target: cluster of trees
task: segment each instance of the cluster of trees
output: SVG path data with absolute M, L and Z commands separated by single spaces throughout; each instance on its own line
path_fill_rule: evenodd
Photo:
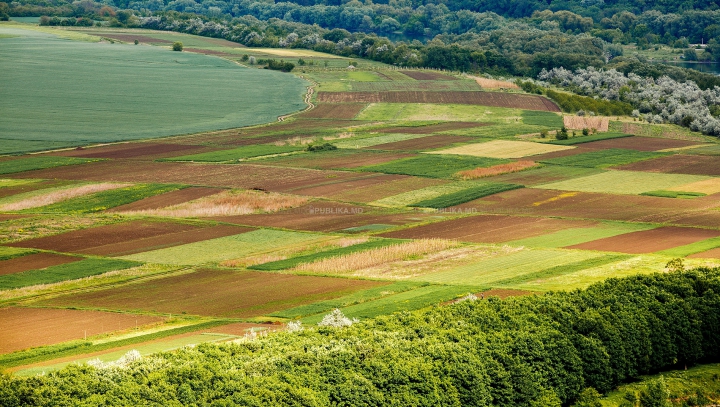
M 642 77 L 632 72 L 625 74 L 614 69 L 598 70 L 591 67 L 574 71 L 558 68 L 541 72 L 538 79 L 560 86 L 579 94 L 597 97 L 609 101 L 620 101 L 632 105 L 635 109 L 632 114 L 654 123 L 669 122 L 687 127 L 711 135 L 720 136 L 720 121 L 712 114 L 719 111 L 720 99 L 720 87 L 702 90 L 694 81 L 680 82 L 665 76 L 654 79 L 650 77 Z
M 641 375 L 720 359 L 720 270 L 701 269 L 606 280 L 583 291 L 561 292 L 502 301 L 495 298 L 466 301 L 416 312 L 402 312 L 341 327 L 328 326 L 302 329 L 295 323 L 290 331 L 233 344 L 207 344 L 106 367 L 70 366 L 59 372 L 28 378 L 0 376 L 0 398 L 5 406 L 36 405 L 275 405 L 337 405 L 370 406 L 384 405 L 445 406 L 527 406 L 558 407 L 562 405 L 597 406 L 597 392 L 605 392 Z

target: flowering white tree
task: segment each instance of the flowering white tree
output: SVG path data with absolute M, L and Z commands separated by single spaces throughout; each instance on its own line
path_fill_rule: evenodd
M 351 319 L 347 318 L 339 309 L 334 309 L 330 314 L 325 315 L 321 322 L 318 323 L 319 326 L 323 326 L 336 327 L 336 328 L 350 326 L 354 323 L 359 322 L 359 320 L 355 318 Z

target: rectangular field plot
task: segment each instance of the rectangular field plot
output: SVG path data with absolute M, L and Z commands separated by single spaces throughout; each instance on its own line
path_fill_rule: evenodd
M 442 195 L 458 192 L 467 188 L 473 183 L 461 182 L 455 182 L 439 185 L 431 186 L 391 196 L 371 202 L 371 205 L 395 207 L 402 207 L 409 206 L 414 203 L 424 200 L 436 198 Z
M 587 144 L 593 146 L 598 144 L 594 143 L 604 140 L 610 140 L 623 138 L 634 137 L 630 134 L 618 133 L 611 132 L 613 133 L 598 133 L 586 136 L 580 136 L 574 137 L 564 140 L 554 140 L 549 143 L 559 145 L 567 145 L 565 146 Z M 611 142 L 607 142 L 606 147 L 597 149 L 618 148 L 623 148 L 633 150 L 633 148 L 620 146 L 627 145 L 623 143 L 616 147 L 610 147 L 616 145 Z M 640 151 L 647 151 L 645 150 L 637 149 Z M 647 150 L 651 152 L 655 150 Z
M 671 191 L 685 192 L 698 193 L 709 195 L 720 193 L 720 178 L 711 178 L 705 180 L 693 182 L 692 183 L 676 187 L 670 188 Z
M 378 121 L 391 121 L 407 122 L 430 121 L 442 121 L 447 123 L 432 125 L 416 126 L 386 127 L 385 132 L 404 133 L 411 131 L 422 131 L 425 135 L 439 132 L 456 132 L 464 130 L 475 130 L 493 124 L 502 124 L 506 125 L 521 122 L 523 110 L 508 108 L 487 106 L 479 107 L 471 105 L 455 104 L 423 103 L 371 103 L 357 116 L 357 120 Z
M 659 172 L 675 174 L 686 174 L 720 176 L 720 160 L 714 156 L 692 155 L 685 155 L 677 154 L 650 160 L 626 165 L 618 168 L 624 170 L 636 171 Z
M 413 154 L 388 152 L 355 150 L 353 149 L 340 149 L 331 151 L 307 153 L 263 159 L 262 164 L 290 167 L 294 167 L 320 169 L 340 169 L 355 168 L 370 165 L 380 164 L 400 159 L 414 156 Z
M 604 150 L 595 151 L 569 156 L 543 160 L 544 163 L 567 166 L 591 167 L 604 168 L 637 162 L 638 161 L 649 160 L 655 158 L 661 157 L 665 154 L 658 153 L 619 149 L 608 149 Z
M 433 151 L 434 154 L 452 154 L 505 159 L 514 158 L 520 158 L 535 155 L 553 152 L 573 149 L 573 147 L 561 146 L 530 142 L 502 140 L 494 140 L 489 142 L 465 145 L 448 149 Z
M 211 148 L 199 145 L 171 144 L 166 143 L 125 143 L 113 145 L 96 147 L 57 152 L 52 154 L 56 156 L 87 158 L 128 159 L 158 159 L 181 155 L 193 154 L 206 152 L 213 149 Z
M 130 261 L 111 259 L 84 259 L 84 260 L 51 266 L 43 269 L 26 271 L 10 274 L 0 275 L 0 290 L 6 290 L 42 284 L 49 284 L 92 276 L 102 274 L 107 272 L 126 269 L 140 265 L 140 263 Z
M 124 183 L 95 183 L 93 184 L 73 184 L 52 188 L 46 188 L 10 196 L 0 200 L 0 211 L 18 211 L 31 209 L 40 207 L 44 207 L 72 199 L 120 188 L 125 188 L 130 186 L 130 184 Z
M 107 212 L 114 212 L 137 211 L 158 209 L 180 204 L 193 200 L 202 198 L 222 192 L 225 189 L 200 187 L 190 187 L 168 192 L 139 200 L 128 204 L 117 206 L 108 210 Z
M 23 272 L 31 270 L 42 269 L 53 266 L 79 261 L 83 258 L 55 254 L 51 253 L 36 253 L 18 257 L 14 257 L 6 260 L 0 260 L 0 276 L 10 274 Z
M 149 281 L 143 283 L 51 299 L 43 303 L 65 306 L 94 307 L 128 310 L 138 310 L 167 313 L 242 318 L 274 313 L 283 309 L 344 296 L 353 292 L 388 284 L 381 282 L 324 277 L 304 276 L 249 271 L 201 270 L 196 272 Z
M 469 185 L 463 190 L 446 194 L 436 197 L 415 202 L 409 206 L 442 209 L 462 204 L 466 202 L 514 189 L 523 188 L 523 185 L 511 184 L 489 183 L 471 183 L 475 185 Z
M 342 104 L 321 104 L 309 111 L 301 114 L 302 118 L 321 119 L 352 119 L 367 105 L 363 103 L 344 103 Z M 359 82 L 356 84 L 366 83 L 368 82 Z M 384 82 L 372 83 L 375 84 L 380 84 Z
M 535 188 L 571 191 L 594 192 L 617 194 L 640 194 L 644 192 L 669 189 L 708 179 L 702 176 L 675 174 L 647 173 L 632 171 L 608 171 L 602 173 L 563 181 L 535 186 Z
M 624 149 L 642 151 L 659 151 L 690 147 L 698 144 L 690 141 L 656 138 L 636 136 L 630 137 L 616 137 L 595 141 L 583 144 L 583 147 L 594 149 Z M 621 136 L 623 133 L 605 133 L 609 136 L 616 135 Z
M 40 308 L 21 308 L 12 307 L 0 309 L 0 324 L 3 328 L 0 332 L 0 353 L 8 353 L 33 347 L 55 344 L 72 340 L 83 339 L 85 335 L 92 336 L 154 323 L 162 321 L 161 317 L 141 315 L 133 315 L 95 311 Z
M 704 240 L 720 236 L 720 231 L 716 230 L 674 227 L 662 227 L 650 230 L 634 232 L 592 241 L 586 243 L 570 246 L 572 248 L 586 250 L 600 250 L 634 254 L 649 253 L 671 249 L 679 246 L 683 246 Z
M 16 195 L 24 194 L 44 189 L 63 187 L 64 186 L 73 184 L 73 181 L 57 180 L 31 180 L 3 180 L 6 185 L 0 188 L 0 198 L 7 198 Z M 17 182 L 17 184 L 12 184 L 13 182 Z
M 413 279 L 419 281 L 446 284 L 457 284 L 483 286 L 490 286 L 505 280 L 537 272 L 557 266 L 578 262 L 602 256 L 602 254 L 588 252 L 545 249 L 547 250 L 525 250 L 463 266 L 447 271 L 427 274 Z
M 451 81 L 441 80 L 430 80 L 426 81 L 391 81 L 369 82 L 355 82 L 350 85 L 352 91 L 359 92 L 375 92 L 398 91 L 480 91 L 481 89 L 475 81 L 465 80 L 455 80 Z
M 429 155 L 413 158 L 409 158 L 372 166 L 363 167 L 363 171 L 381 172 L 391 174 L 396 174 L 413 175 L 434 178 L 450 178 L 460 171 L 472 169 L 480 167 L 487 167 L 508 162 L 507 160 L 479 157 L 474 157 L 451 155 Z
M 95 161 L 97 160 L 63 157 L 38 156 L 38 157 L 19 158 L 15 159 L 0 160 L 0 174 L 7 174 L 23 172 L 27 171 L 45 169 L 71 165 L 82 164 Z
M 479 215 L 430 224 L 383 234 L 380 236 L 396 238 L 419 239 L 423 238 L 438 239 L 454 239 L 471 242 L 482 243 L 497 243 L 542 235 L 555 232 L 563 229 L 589 227 L 595 226 L 595 222 L 578 220 L 568 220 L 545 218 L 518 217 L 495 215 Z
M 345 181 L 333 182 L 329 182 L 316 186 L 301 188 L 291 191 L 295 194 L 307 196 L 327 198 L 342 201 L 366 203 L 389 196 L 410 191 L 421 188 L 425 186 L 440 185 L 449 182 L 448 180 L 430 179 L 401 175 L 371 174 L 365 173 L 365 177 Z
M 355 137 L 348 139 L 341 139 L 333 142 L 333 144 L 342 149 L 349 149 L 353 148 L 357 149 L 362 148 L 371 147 L 376 145 L 387 144 L 420 138 L 425 137 L 425 134 L 384 134 L 382 135 L 373 135 L 366 137 Z
M 274 155 L 293 152 L 301 150 L 305 148 L 301 146 L 295 146 L 283 145 L 279 146 L 273 145 L 264 145 L 252 145 L 240 147 L 235 149 L 214 151 L 197 154 L 178 156 L 166 160 L 171 161 L 209 162 L 236 162 L 244 159 L 269 155 Z
M 456 130 L 468 129 L 487 126 L 490 123 L 484 123 L 472 121 L 465 122 L 461 121 L 453 121 L 449 122 L 434 124 L 424 124 L 412 126 L 402 126 L 384 127 L 376 130 L 380 133 L 422 134 L 429 135 L 429 134 L 445 132 Z M 409 107 L 407 109 L 402 109 L 399 113 L 414 109 L 418 110 L 429 109 L 440 106 L 432 105 L 422 105 Z M 492 111 L 484 113 L 486 114 L 496 112 Z M 390 108 L 397 106 L 384 106 Z
M 464 143 L 474 140 L 473 138 L 469 137 L 449 135 L 437 135 L 433 136 L 428 136 L 420 138 L 415 138 L 407 140 L 375 145 L 373 148 L 383 150 L 410 150 L 414 151 L 427 150 L 445 147 L 453 144 Z
M 490 180 L 494 182 L 512 183 L 525 185 L 527 187 L 532 186 L 576 178 L 601 173 L 602 170 L 593 168 L 573 167 L 565 167 L 550 165 L 544 165 L 544 166 L 514 173 L 504 174 L 492 177 Z
M 180 265 L 195 265 L 234 259 L 253 254 L 265 253 L 293 246 L 300 246 L 333 238 L 332 237 L 314 234 L 268 230 L 256 230 L 251 232 L 178 246 L 121 257 L 125 259 L 144 262 Z
M 656 227 L 648 224 L 620 223 L 609 223 L 601 223 L 594 227 L 567 229 L 544 235 L 523 239 L 515 240 L 507 243 L 516 246 L 522 246 L 552 248 L 557 248 L 579 244 L 591 241 L 637 231 L 648 230 Z

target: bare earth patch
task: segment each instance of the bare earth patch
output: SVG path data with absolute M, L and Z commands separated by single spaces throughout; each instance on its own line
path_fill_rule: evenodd
M 720 236 L 720 231 L 703 229 L 674 227 L 662 227 L 654 229 L 629 233 L 597 240 L 568 247 L 574 249 L 612 251 L 617 252 L 634 254 L 649 253 L 664 250 L 697 242 L 703 240 L 715 237 Z
M 78 257 L 74 257 L 49 253 L 37 253 L 14 258 L 9 260 L 0 261 L 0 275 L 4 275 L 45 268 L 52 266 L 70 263 L 82 260 L 84 258 Z
M 569 129 L 574 130 L 590 129 L 594 129 L 600 132 L 607 132 L 609 127 L 609 117 L 592 117 L 570 116 L 564 116 L 563 118 L 564 126 Z

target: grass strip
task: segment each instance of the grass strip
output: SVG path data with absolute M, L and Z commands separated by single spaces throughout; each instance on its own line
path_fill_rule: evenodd
M 270 316 L 291 319 L 308 316 L 331 311 L 336 308 L 341 308 L 367 302 L 373 300 L 423 287 L 428 285 L 428 283 L 404 281 L 360 291 L 338 298 L 300 306 L 270 314 Z
M 54 283 L 69 280 L 73 280 L 95 275 L 102 274 L 106 272 L 120 270 L 138 266 L 142 264 L 133 261 L 110 259 L 86 259 L 76 262 L 49 267 L 44 269 L 27 271 L 0 276 L 0 290 L 4 290 L 36 285 Z
M 608 149 L 604 150 L 594 151 L 575 155 L 544 160 L 539 162 L 549 164 L 595 168 L 604 168 L 621 165 L 628 164 L 639 161 L 662 157 L 669 154 L 664 153 L 648 152 L 623 149 Z
M 161 161 L 183 161 L 206 162 L 225 162 L 269 155 L 279 154 L 303 150 L 305 146 L 289 146 L 285 145 L 281 146 L 269 145 L 250 145 L 228 150 L 224 150 L 176 157 L 160 160 Z
M 698 197 L 707 196 L 703 193 L 680 191 L 658 190 L 654 191 L 650 191 L 641 193 L 640 195 L 649 196 L 672 198 L 690 199 Z
M 0 246 L 0 261 L 9 260 L 14 258 L 28 255 L 33 254 L 38 252 L 31 249 L 15 248 L 9 247 L 4 247 Z
M 605 255 L 576 262 L 548 268 L 532 273 L 524 274 L 519 276 L 506 279 L 495 282 L 492 286 L 511 286 L 525 283 L 542 278 L 546 278 L 569 274 L 587 269 L 601 266 L 631 258 L 633 256 L 627 255 Z
M 559 128 L 563 127 L 563 120 L 561 116 L 553 112 L 537 111 L 533 111 L 525 110 L 521 112 L 522 122 L 527 125 L 536 125 L 545 126 L 553 128 Z
M 451 178 L 459 171 L 474 169 L 480 167 L 489 167 L 510 162 L 510 160 L 492 158 L 468 156 L 432 154 L 417 157 L 402 159 L 376 165 L 362 167 L 361 170 L 365 171 L 378 172 L 390 174 L 413 175 L 417 176 L 435 178 Z
M 715 237 L 686 245 L 673 248 L 657 252 L 657 254 L 665 255 L 675 257 L 683 257 L 698 253 L 704 252 L 710 250 L 720 247 L 720 237 Z
M 457 205 L 487 196 L 515 189 L 524 188 L 524 185 L 515 184 L 487 183 L 456 192 L 439 196 L 435 198 L 420 201 L 410 205 L 414 207 L 423 207 L 441 209 Z
M 69 165 L 80 164 L 91 162 L 102 161 L 97 159 L 88 159 L 69 157 L 33 157 L 9 160 L 5 161 L 0 161 L 0 174 L 8 174 L 50 168 Z
M 292 268 L 304 263 L 311 263 L 315 261 L 327 258 L 340 256 L 362 251 L 374 249 L 400 243 L 404 240 L 392 239 L 379 239 L 353 245 L 306 255 L 294 257 L 287 259 L 265 263 L 248 267 L 250 269 L 264 271 L 277 271 Z
M 176 190 L 185 188 L 185 186 L 178 185 L 148 184 L 138 184 L 128 187 L 109 190 L 85 196 L 75 198 L 53 204 L 38 208 L 28 209 L 20 212 L 66 213 L 76 214 L 100 212 L 108 209 L 137 201 L 145 198 Z
M 629 137 L 633 137 L 633 135 L 623 133 L 608 132 L 604 133 L 597 133 L 592 135 L 584 136 L 573 137 L 565 140 L 554 140 L 550 142 L 551 144 L 562 145 L 573 145 L 587 143 L 597 141 L 612 139 Z
M 55 345 L 40 347 L 12 353 L 0 356 L 0 368 L 6 368 L 37 363 L 60 358 L 102 351 L 110 349 L 149 341 L 186 333 L 227 324 L 231 322 L 226 320 L 214 320 L 197 324 L 166 330 L 155 332 L 150 334 L 132 337 L 116 341 L 93 344 L 92 341 L 84 341 L 78 340 Z

